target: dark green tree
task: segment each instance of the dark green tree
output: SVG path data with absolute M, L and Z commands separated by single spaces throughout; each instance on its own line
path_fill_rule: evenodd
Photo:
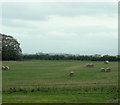
M 18 41 L 14 38 L 11 36 L 3 34 L 0 34 L 1 37 L 2 35 L 2 60 L 19 60 L 21 56 L 22 51 L 20 47 L 20 43 L 18 43 Z

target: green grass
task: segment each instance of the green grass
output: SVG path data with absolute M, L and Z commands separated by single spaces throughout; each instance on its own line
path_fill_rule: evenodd
M 91 92 L 87 93 L 80 93 L 80 91 L 74 91 L 68 92 L 70 91 L 65 91 L 61 92 L 57 91 L 58 92 L 39 92 L 29 93 L 31 92 L 27 93 L 19 93 L 15 92 L 17 93 L 7 94 L 7 92 L 4 96 L 4 102 L 18 102 L 23 103 L 21 102 L 25 103 L 23 102 L 29 103 L 36 102 L 47 103 L 51 102 L 49 103 L 69 103 L 67 102 L 72 103 L 96 103 L 100 102 L 98 103 L 103 103 L 116 102 L 116 100 L 111 100 L 115 98 L 116 98 L 115 95 L 117 93 L 112 94 L 114 93 L 110 94 L 111 93 L 102 93 L 102 94 L 98 92 L 98 93 L 95 92 L 94 94 L 94 92 L 90 93 Z M 97 98 L 96 95 L 96 93 L 97 94 Z
M 62 102 L 69 103 L 87 103 L 85 102 L 92 103 L 107 103 L 117 102 L 117 98 L 118 74 L 118 63 L 116 62 L 110 62 L 110 64 L 105 64 L 102 62 L 81 61 L 64 61 L 60 60 L 60 61 L 37 60 L 36 60 L 31 60 L 33 61 L 19 61 L 15 62 L 13 61 L 7 62 L 3 62 L 3 65 L 8 65 L 11 69 L 7 71 L 3 71 L 2 76 L 3 74 L 3 102 L 23 102 L 31 103 L 29 102 L 50 103 L 64 103 Z M 101 66 L 105 68 L 110 67 L 112 71 L 110 72 L 100 72 L 100 71 Z M 96 66 L 93 68 L 87 68 L 84 66 L 88 63 L 92 63 Z M 76 74 L 72 77 L 68 77 L 70 76 L 68 75 L 72 70 Z M 9 88 L 15 88 L 15 91 L 14 91 Z M 30 91 L 34 90 L 34 92 Z

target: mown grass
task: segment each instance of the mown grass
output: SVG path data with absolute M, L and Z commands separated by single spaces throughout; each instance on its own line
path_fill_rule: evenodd
M 3 65 L 8 65 L 11 69 L 7 71 L 3 71 L 2 76 L 3 74 L 3 102 L 26 102 L 31 103 L 29 102 L 49 103 L 55 102 L 64 103 L 62 102 L 69 103 L 87 103 L 85 102 L 92 103 L 98 103 L 117 102 L 118 96 L 118 63 L 116 62 L 110 62 L 110 64 L 104 64 L 103 62 L 79 61 L 61 61 L 63 60 L 58 61 L 38 60 L 34 60 L 30 61 L 19 61 L 15 62 L 13 61 L 9 61 L 3 62 Z M 101 66 L 105 68 L 110 67 L 112 71 L 110 72 L 100 72 L 100 71 Z M 86 68 L 84 65 L 88 63 L 92 63 L 96 66 L 93 68 Z M 72 77 L 69 77 L 69 72 L 71 72 L 72 71 L 76 74 Z
M 98 92 L 90 92 L 84 93 L 86 92 L 81 93 L 80 91 L 59 91 L 53 92 L 53 91 L 51 92 L 36 92 L 32 93 L 30 92 L 26 93 L 22 93 L 18 92 L 10 94 L 6 93 L 4 96 L 4 102 L 13 102 L 28 103 L 36 102 L 47 103 L 55 103 L 53 102 L 58 103 L 88 103 L 86 102 L 91 103 L 102 103 L 117 102 L 117 100 L 116 93 L 112 94 L 114 93 L 102 93 L 102 94 Z

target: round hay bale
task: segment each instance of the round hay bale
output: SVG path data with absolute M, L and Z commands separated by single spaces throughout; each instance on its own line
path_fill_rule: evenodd
M 6 70 L 5 66 L 2 66 L 2 70 Z
M 107 59 L 105 62 L 104 60 L 104 64 L 109 64 L 109 61 Z
M 106 72 L 110 72 L 112 70 L 110 68 L 106 68 L 105 71 Z
M 70 76 L 74 76 L 74 72 L 70 72 L 69 75 Z
M 93 67 L 95 66 L 91 63 L 92 64 L 86 64 L 86 67 Z
M 94 65 L 92 64 L 90 64 L 90 67 L 94 67 Z
M 9 70 L 9 67 L 7 66 L 4 67 L 6 68 L 4 69 Z
M 90 65 L 89 63 L 84 66 L 88 67 L 90 66 Z
M 105 68 L 101 68 L 101 70 L 100 68 L 101 72 L 105 72 Z

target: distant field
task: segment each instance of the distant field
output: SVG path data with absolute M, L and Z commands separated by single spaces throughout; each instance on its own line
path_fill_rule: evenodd
M 118 101 L 117 92 L 118 94 L 118 63 L 116 62 L 110 62 L 110 64 L 105 64 L 102 62 L 81 61 L 73 61 L 68 60 L 64 61 L 60 60 L 56 61 L 50 60 L 51 61 L 45 60 L 34 60 L 30 61 L 9 61 L 3 62 L 3 65 L 8 65 L 11 69 L 7 71 L 3 71 L 3 102 L 16 102 L 25 103 L 25 102 L 29 103 L 33 102 L 33 103 L 37 102 L 42 103 L 64 103 L 62 102 L 69 103 L 113 103 Z M 101 66 L 105 68 L 110 67 L 112 71 L 110 72 L 100 72 L 100 71 Z M 93 63 L 95 66 L 92 68 L 87 68 L 84 66 L 88 63 Z M 72 70 L 75 74 L 72 78 L 68 75 Z M 13 88 L 15 89 L 10 89 Z

